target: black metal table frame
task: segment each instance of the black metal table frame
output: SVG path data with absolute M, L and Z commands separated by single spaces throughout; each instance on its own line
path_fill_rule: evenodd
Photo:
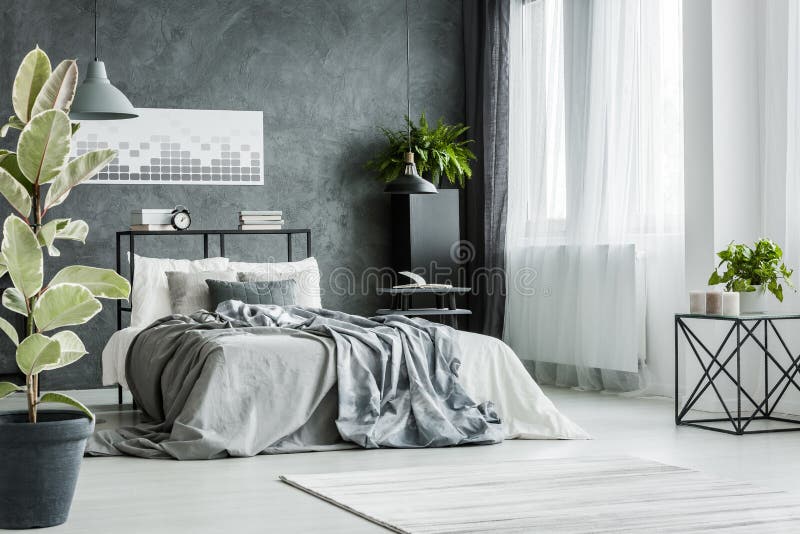
M 775 321 L 800 319 L 797 315 L 778 316 L 774 315 L 727 316 L 707 316 L 692 314 L 675 314 L 675 425 L 686 425 L 736 435 L 777 432 L 800 431 L 800 420 L 796 420 L 774 416 L 774 411 L 791 385 L 800 392 L 800 385 L 796 379 L 800 370 L 800 354 L 794 355 L 775 325 Z M 750 339 L 763 351 L 764 365 L 764 398 L 759 402 L 741 386 L 741 349 Z M 679 331 L 682 335 L 700 365 L 703 374 L 682 407 L 679 395 Z M 684 319 L 708 319 L 732 323 L 719 347 L 713 352 L 705 345 Z M 718 418 L 686 419 L 687 415 L 710 386 L 713 390 L 725 411 L 726 417 Z M 735 412 L 729 409 L 715 382 L 720 375 L 725 375 L 737 388 Z M 769 348 L 770 330 L 775 334 L 783 351 L 789 356 L 790 364 L 784 367 Z M 748 426 L 754 421 L 765 420 L 791 423 L 798 426 L 764 429 L 748 430 Z M 742 399 L 743 395 L 755 408 L 750 415 L 742 415 Z M 779 379 L 770 388 L 770 361 L 779 372 Z M 735 333 L 735 345 L 731 351 L 726 353 L 724 348 Z M 735 358 L 736 375 L 735 378 L 726 366 Z M 710 425 L 710 423 L 730 422 L 732 429 Z M 710 358 L 706 366 L 701 356 L 698 347 Z M 758 331 L 763 325 L 763 342 L 758 337 Z

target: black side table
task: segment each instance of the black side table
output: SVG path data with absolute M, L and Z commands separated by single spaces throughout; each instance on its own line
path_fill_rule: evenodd
M 400 315 L 421 317 L 438 316 L 441 322 L 454 328 L 458 328 L 457 319 L 459 315 L 471 315 L 471 310 L 457 308 L 456 301 L 456 296 L 468 293 L 472 289 L 465 287 L 451 287 L 447 288 L 439 287 L 432 288 L 428 287 L 413 287 L 411 288 L 380 288 L 376 291 L 378 295 L 388 294 L 392 296 L 391 308 L 385 308 L 377 310 L 376 315 Z M 435 308 L 412 308 L 412 299 L 413 295 L 435 295 Z
M 781 399 L 790 387 L 800 391 L 800 354 L 791 351 L 775 323 L 796 321 L 800 319 L 800 314 L 757 314 L 734 316 L 717 316 L 685 313 L 675 315 L 675 425 L 687 425 L 737 435 L 759 433 L 800 431 L 800 420 L 789 419 L 773 415 Z M 758 347 L 763 354 L 764 368 L 764 399 L 757 399 L 742 386 L 742 348 L 750 341 Z M 682 406 L 679 395 L 679 343 L 681 334 L 702 369 L 702 375 Z M 723 322 L 730 325 L 723 340 L 713 352 L 691 328 L 689 320 L 700 320 L 704 322 Z M 726 418 L 687 419 L 687 414 L 710 387 L 724 408 Z M 729 409 L 718 386 L 720 381 L 725 384 L 732 383 L 736 390 L 736 406 Z M 765 420 L 788 423 L 794 426 L 768 429 L 747 429 L 752 422 Z M 742 401 L 744 397 L 754 409 L 750 415 L 742 414 Z M 710 423 L 730 422 L 732 429 L 710 425 Z M 783 353 L 788 355 L 788 364 L 779 362 L 777 355 Z M 777 350 L 770 347 L 770 340 L 778 341 Z

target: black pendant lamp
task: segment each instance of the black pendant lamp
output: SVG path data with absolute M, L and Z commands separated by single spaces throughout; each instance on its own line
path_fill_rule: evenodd
M 79 120 L 115 120 L 135 118 L 139 115 L 126 96 L 109 81 L 104 63 L 98 59 L 97 20 L 97 0 L 94 1 L 94 36 L 95 56 L 94 61 L 88 65 L 86 78 L 77 90 L 70 111 L 70 117 Z
M 437 188 L 430 181 L 426 180 L 419 175 L 414 161 L 414 155 L 411 145 L 411 129 L 410 124 L 407 124 L 408 132 L 408 151 L 404 155 L 404 159 L 405 167 L 402 175 L 387 184 L 384 190 L 385 193 L 396 194 L 434 194 L 438 193 Z M 407 77 L 407 112 L 409 120 L 411 116 L 410 83 L 410 26 L 409 17 L 408 0 L 405 3 L 406 25 L 406 55 Z

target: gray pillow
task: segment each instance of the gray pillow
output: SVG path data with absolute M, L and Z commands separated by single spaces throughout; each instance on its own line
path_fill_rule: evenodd
M 202 309 L 213 312 L 215 308 L 211 301 L 211 297 L 206 280 L 210 279 L 236 281 L 236 273 L 231 271 L 218 271 L 184 272 L 168 271 L 166 273 L 170 297 L 171 309 L 172 313 L 188 315 Z
M 297 285 L 295 280 L 262 281 L 245 282 L 231 281 L 206 280 L 210 291 L 213 310 L 221 303 L 227 300 L 238 300 L 248 304 L 256 304 L 285 306 L 295 304 L 295 298 Z

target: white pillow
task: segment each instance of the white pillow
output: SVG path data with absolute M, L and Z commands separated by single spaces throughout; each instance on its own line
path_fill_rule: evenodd
M 229 263 L 227 258 L 220 257 L 197 260 L 154 258 L 143 257 L 135 254 L 134 276 L 131 297 L 131 327 L 146 327 L 156 319 L 172 314 L 169 289 L 166 272 L 171 271 L 185 272 L 226 271 Z
M 297 285 L 295 296 L 297 305 L 306 307 L 321 308 L 320 272 L 316 259 L 312 257 L 296 262 L 262 263 L 229 262 L 227 269 L 241 273 L 240 280 L 245 281 L 273 281 L 290 279 L 295 281 Z

